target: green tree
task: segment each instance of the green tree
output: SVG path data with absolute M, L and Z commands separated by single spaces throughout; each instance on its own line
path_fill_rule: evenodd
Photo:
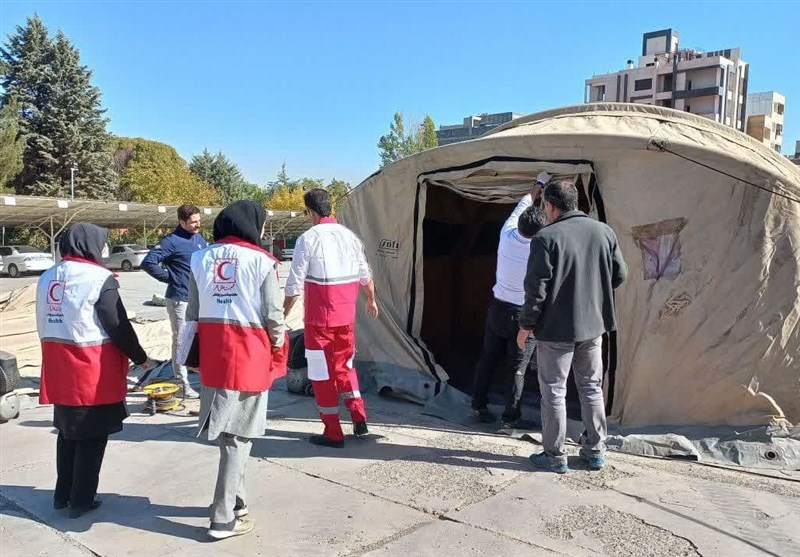
M 345 181 L 334 178 L 328 183 L 325 189 L 330 193 L 334 206 L 334 210 L 338 210 L 345 201 L 346 203 L 347 195 L 351 189 L 351 187 L 349 183 Z
M 379 153 L 382 167 L 419 152 L 438 146 L 438 141 L 435 131 L 435 125 L 430 115 L 426 115 L 422 123 L 412 127 L 411 133 L 406 133 L 403 113 L 396 112 L 390 125 L 389 133 L 380 137 L 378 143 Z
M 265 206 L 267 200 L 268 194 L 267 190 L 263 187 L 257 184 L 244 181 L 245 195 L 244 199 L 249 199 Z
M 402 112 L 396 112 L 393 117 L 393 120 L 390 124 L 390 130 L 388 134 L 384 135 L 379 138 L 378 145 L 382 168 L 404 157 L 405 155 L 407 139 L 405 135 L 405 130 Z
M 320 188 L 324 189 L 325 188 L 323 179 L 316 179 L 304 177 L 297 181 L 297 186 L 304 192 L 311 191 L 309 190 Z
M 276 189 L 282 188 L 291 190 L 296 188 L 299 182 L 290 178 L 286 169 L 286 163 L 283 162 L 275 180 L 267 183 L 267 190 L 270 191 Z
M 237 200 L 249 198 L 248 186 L 236 164 L 227 159 L 221 151 L 214 156 L 205 148 L 201 155 L 195 155 L 190 163 L 189 168 L 202 179 L 216 188 L 223 204 L 227 205 Z
M 6 71 L 3 81 L 4 94 L 1 101 L 4 106 L 15 96 L 22 107 L 19 113 L 20 130 L 26 139 L 26 147 L 23 156 L 23 169 L 12 182 L 17 192 L 36 195 L 67 196 L 69 192 L 73 165 L 77 165 L 75 176 L 75 195 L 88 198 L 112 199 L 117 191 L 117 177 L 113 170 L 104 110 L 101 105 L 99 88 L 91 84 L 92 73 L 85 65 L 81 65 L 79 52 L 64 34 L 59 32 L 53 41 L 39 16 L 28 18 L 25 28 L 18 26 L 15 34 L 10 36 L 0 55 Z
M 10 184 L 18 191 L 24 190 L 25 186 L 34 183 L 37 179 L 40 171 L 46 168 L 54 160 L 52 154 L 53 146 L 51 141 L 41 133 L 42 109 L 49 103 L 50 95 L 49 83 L 52 82 L 52 70 L 49 63 L 53 45 L 47 30 L 39 16 L 28 18 L 25 26 L 16 26 L 16 33 L 9 35 L 6 43 L 0 49 L 0 60 L 3 66 L 2 86 L 4 91 L 0 102 L 4 107 L 14 98 L 19 104 L 19 116 L 18 123 L 20 131 L 27 139 L 23 156 L 23 169 Z
M 13 97 L 0 111 L 0 188 L 6 189 L 9 182 L 19 174 L 23 167 L 23 156 L 25 143 L 19 132 L 19 104 Z
M 190 170 L 185 162 L 173 147 L 163 143 L 137 138 L 117 137 L 114 141 L 115 152 L 114 156 L 115 166 L 120 175 L 120 187 L 118 195 L 120 199 L 139 202 L 172 204 L 193 203 L 197 205 L 219 205 L 221 196 L 216 189 Z
M 438 139 L 436 132 L 434 121 L 430 115 L 426 115 L 421 125 L 417 131 L 417 146 L 420 151 L 427 150 L 438 146 Z

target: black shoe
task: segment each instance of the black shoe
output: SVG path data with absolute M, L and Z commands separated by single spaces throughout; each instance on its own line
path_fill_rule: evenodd
M 494 423 L 496 420 L 496 416 L 490 412 L 486 406 L 482 408 L 473 408 L 473 412 L 479 422 L 484 423 Z
M 334 440 L 327 437 L 323 435 L 311 435 L 308 439 L 310 443 L 320 446 L 335 448 L 344 448 L 344 440 Z
M 98 509 L 102 504 L 102 499 L 96 496 L 93 502 L 87 507 L 74 507 L 70 506 L 69 512 L 69 516 L 72 520 L 80 517 L 89 512 Z
M 369 431 L 366 422 L 354 422 L 353 426 L 353 432 L 356 437 L 364 437 L 368 435 Z
M 59 510 L 64 509 L 64 508 L 68 507 L 68 501 L 64 502 L 59 501 L 54 499 L 53 504 L 54 509 Z
M 528 430 L 536 428 L 536 423 L 531 420 L 527 420 L 520 418 L 513 420 L 501 419 L 501 429 L 517 429 Z

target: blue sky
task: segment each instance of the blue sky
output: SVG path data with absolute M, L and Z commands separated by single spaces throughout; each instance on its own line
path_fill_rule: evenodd
M 391 2 L 137 1 L 3 1 L 0 5 L 0 31 L 4 38 L 36 11 L 52 31 L 62 29 L 81 51 L 82 61 L 94 70 L 94 81 L 101 89 L 113 133 L 159 140 L 174 145 L 186 160 L 203 149 L 222 151 L 240 166 L 247 178 L 261 184 L 273 178 L 284 160 L 290 175 L 346 179 L 355 185 L 378 167 L 377 141 L 398 109 L 416 120 L 430 113 L 438 125 L 459 123 L 465 115 L 483 112 L 530 112 L 583 101 L 584 80 L 593 74 L 617 70 L 641 52 L 641 33 L 671 27 L 680 32 L 681 46 L 711 50 L 741 46 L 744 59 L 751 64 L 750 91 L 778 90 L 787 96 L 784 153 L 792 152 L 800 133 L 800 1 L 768 2 L 506 2 Z

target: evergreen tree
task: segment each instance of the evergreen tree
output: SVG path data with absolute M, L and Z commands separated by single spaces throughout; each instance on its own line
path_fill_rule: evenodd
M 286 163 L 283 162 L 280 170 L 275 181 L 271 181 L 267 183 L 267 190 L 270 192 L 276 189 L 285 189 L 292 190 L 297 188 L 299 184 L 297 180 L 291 180 L 286 169 Z
M 52 162 L 52 142 L 40 133 L 39 124 L 42 119 L 41 108 L 49 103 L 49 86 L 51 70 L 48 62 L 52 51 L 52 42 L 42 21 L 37 15 L 28 19 L 25 27 L 17 26 L 15 34 L 9 36 L 7 42 L 0 50 L 0 56 L 4 69 L 2 81 L 3 95 L 0 101 L 5 108 L 14 98 L 19 104 L 19 129 L 26 139 L 22 170 L 10 184 L 19 192 L 24 189 L 23 185 L 33 183 L 42 169 Z
M 23 169 L 23 156 L 25 143 L 19 132 L 19 104 L 13 97 L 0 111 L 0 188 L 5 189 L 7 184 Z
M 435 125 L 433 120 L 430 115 L 426 115 L 418 131 L 417 144 L 419 151 L 427 150 L 438 146 L 438 138 L 436 134 Z
M 99 89 L 91 84 L 91 71 L 80 63 L 80 53 L 60 31 L 54 41 L 50 39 L 46 28 L 38 15 L 28 19 L 26 27 L 17 27 L 17 31 L 0 51 L 0 57 L 8 71 L 3 79 L 4 93 L 1 104 L 6 105 L 14 95 L 20 102 L 20 129 L 26 138 L 26 147 L 23 158 L 23 171 L 12 181 L 17 192 L 36 195 L 69 196 L 71 169 L 76 164 L 75 183 L 76 197 L 110 199 L 115 197 L 117 189 L 117 177 L 114 173 L 104 112 L 101 106 Z
M 381 164 L 381 168 L 398 160 L 405 156 L 407 140 L 405 134 L 403 116 L 402 112 L 396 112 L 390 125 L 390 130 L 388 134 L 384 135 L 379 138 L 378 147 L 380 152 Z
M 248 186 L 236 164 L 228 160 L 222 152 L 213 155 L 205 148 L 202 153 L 193 157 L 188 168 L 205 181 L 213 186 L 218 190 L 222 202 L 225 206 L 237 200 L 249 198 L 248 191 Z

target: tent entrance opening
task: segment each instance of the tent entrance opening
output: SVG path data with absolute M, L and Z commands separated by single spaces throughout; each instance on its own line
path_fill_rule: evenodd
M 500 230 L 516 204 L 485 202 L 462 196 L 447 187 L 434 187 L 427 188 L 425 214 L 422 225 L 424 299 L 421 329 L 421 338 L 433 354 L 435 359 L 448 373 L 450 385 L 466 393 L 472 393 L 475 368 L 481 353 L 487 311 L 492 301 Z M 502 372 L 507 364 L 501 359 L 497 364 L 492 391 L 494 402 L 502 402 L 508 374 Z M 524 400 L 538 404 L 538 381 L 535 373 L 527 373 Z M 568 380 L 568 406 L 571 414 L 579 413 L 576 387 L 573 380 Z M 589 201 L 578 177 L 579 209 L 590 212 Z
M 422 226 L 423 254 L 424 303 L 421 334 L 422 339 L 434 354 L 437 362 L 448 372 L 450 384 L 460 390 L 471 393 L 474 368 L 480 354 L 486 313 L 492 298 L 492 289 L 495 278 L 496 260 L 500 229 L 515 205 L 480 202 L 461 196 L 449 189 L 441 187 L 429 187 L 427 193 L 425 216 Z

